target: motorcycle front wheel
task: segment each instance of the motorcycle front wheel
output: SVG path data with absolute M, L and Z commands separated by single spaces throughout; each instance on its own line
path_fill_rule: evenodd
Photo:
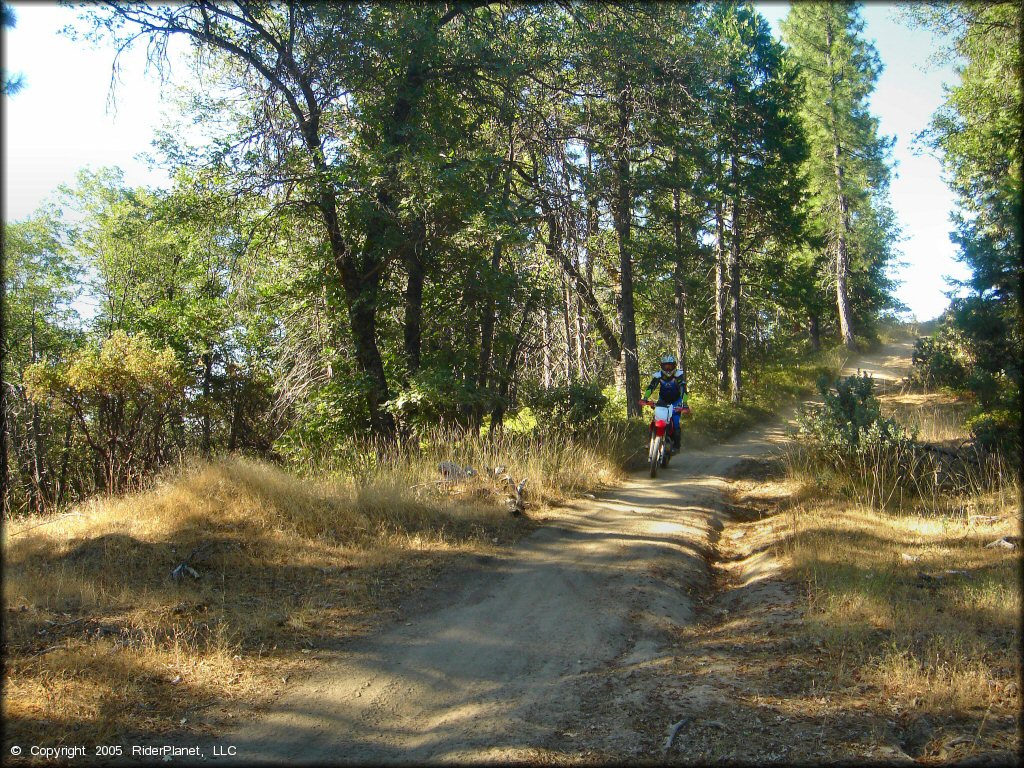
M 650 464 L 650 477 L 655 478 L 657 474 L 658 467 L 661 460 L 661 456 L 664 436 L 655 436 L 651 439 L 649 460 Z

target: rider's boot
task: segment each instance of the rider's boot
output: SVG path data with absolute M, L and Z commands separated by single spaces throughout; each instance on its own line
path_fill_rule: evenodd
M 681 435 L 677 429 L 672 435 L 672 439 L 673 451 L 676 452 L 680 451 Z

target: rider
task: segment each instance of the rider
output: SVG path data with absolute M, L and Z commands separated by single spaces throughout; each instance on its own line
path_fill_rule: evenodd
M 654 373 L 644 395 L 644 400 L 649 400 L 651 394 L 655 387 L 659 387 L 658 405 L 663 406 L 671 405 L 677 407 L 681 406 L 686 407 L 688 396 L 684 372 L 678 370 L 675 355 L 667 354 L 661 357 L 660 370 Z M 673 416 L 673 449 L 679 451 L 681 435 L 680 428 L 680 419 L 681 413 L 675 412 Z

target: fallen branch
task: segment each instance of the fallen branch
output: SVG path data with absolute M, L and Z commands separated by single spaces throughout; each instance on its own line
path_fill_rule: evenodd
M 64 644 L 60 644 L 48 647 L 36 652 L 29 654 L 30 657 L 35 657 L 47 654 L 47 653 L 64 648 Z
M 662 757 L 664 758 L 668 753 L 679 730 L 691 720 L 690 716 L 684 718 L 668 727 L 667 732 L 667 737 L 662 750 Z

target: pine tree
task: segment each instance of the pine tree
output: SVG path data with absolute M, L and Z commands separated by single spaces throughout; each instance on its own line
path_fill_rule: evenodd
M 868 240 L 860 222 L 888 220 L 880 214 L 888 190 L 889 170 L 885 159 L 893 141 L 879 135 L 877 119 L 870 114 L 867 103 L 882 68 L 876 49 L 863 37 L 864 24 L 857 4 L 846 2 L 795 3 L 782 25 L 783 36 L 802 72 L 806 94 L 800 117 L 811 149 L 806 166 L 810 184 L 812 219 L 820 223 L 822 239 L 834 260 L 834 276 L 840 335 L 845 346 L 854 347 L 855 310 L 852 304 L 852 262 L 855 254 L 869 264 L 887 260 L 890 250 L 863 252 Z

